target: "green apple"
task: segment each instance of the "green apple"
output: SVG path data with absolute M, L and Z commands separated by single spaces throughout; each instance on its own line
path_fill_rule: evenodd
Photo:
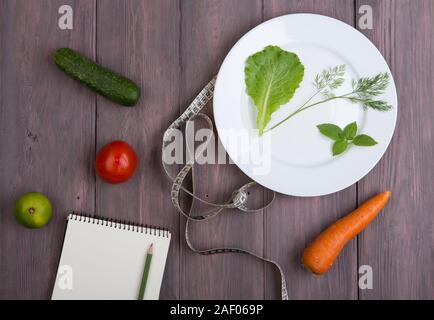
M 52 216 L 52 207 L 51 203 L 47 197 L 41 193 L 37 192 L 30 192 L 24 194 L 17 199 L 14 212 L 15 213 L 15 217 L 19 223 L 28 228 L 40 228 L 46 225 L 50 220 Z

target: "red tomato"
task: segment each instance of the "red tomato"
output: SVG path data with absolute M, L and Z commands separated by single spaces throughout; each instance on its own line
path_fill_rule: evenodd
M 129 179 L 135 172 L 137 165 L 137 156 L 133 148 L 127 143 L 123 141 L 113 141 L 100 149 L 96 157 L 96 173 L 104 180 L 111 183 L 120 183 Z

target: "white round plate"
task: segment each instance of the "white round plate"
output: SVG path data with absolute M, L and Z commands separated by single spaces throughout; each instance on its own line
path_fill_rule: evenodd
M 214 116 L 218 133 L 222 143 L 231 159 L 243 172 L 263 186 L 283 194 L 298 196 L 318 196 L 332 193 L 348 187 L 362 178 L 373 168 L 383 155 L 393 135 L 397 116 L 397 97 L 395 85 L 387 63 L 374 45 L 362 34 L 352 27 L 338 20 L 324 16 L 312 14 L 292 14 L 275 18 L 259 25 L 242 37 L 229 52 L 220 69 L 215 86 L 214 101 Z M 351 88 L 351 79 L 375 75 L 381 72 L 389 72 L 391 80 L 386 92 L 381 98 L 393 106 L 392 111 L 382 112 L 369 109 L 365 110 L 359 105 L 340 99 L 316 106 L 298 114 L 282 125 L 259 138 L 255 131 L 256 108 L 247 95 L 244 79 L 245 60 L 252 54 L 263 49 L 266 45 L 276 45 L 287 51 L 296 52 L 305 68 L 304 78 L 291 101 L 274 113 L 267 128 L 283 119 L 311 96 L 316 91 L 312 83 L 316 74 L 327 68 L 342 64 L 346 65 L 346 82 L 335 93 L 347 93 Z M 322 123 L 333 123 L 343 127 L 352 121 L 357 121 L 360 133 L 365 133 L 377 140 L 378 144 L 372 147 L 362 147 L 350 146 L 344 154 L 333 157 L 331 151 L 332 141 L 320 134 L 316 126 Z

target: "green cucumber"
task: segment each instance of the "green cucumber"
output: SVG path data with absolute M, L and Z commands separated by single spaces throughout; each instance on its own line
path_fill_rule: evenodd
M 132 81 L 98 64 L 79 53 L 69 48 L 59 48 L 54 55 L 54 61 L 57 66 L 68 75 L 105 97 L 114 102 L 126 106 L 134 106 L 140 98 L 140 88 Z

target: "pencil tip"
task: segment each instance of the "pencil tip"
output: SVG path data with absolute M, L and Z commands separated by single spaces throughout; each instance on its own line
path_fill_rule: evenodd
M 151 244 L 148 251 L 149 254 L 153 254 L 153 243 L 151 243 Z

